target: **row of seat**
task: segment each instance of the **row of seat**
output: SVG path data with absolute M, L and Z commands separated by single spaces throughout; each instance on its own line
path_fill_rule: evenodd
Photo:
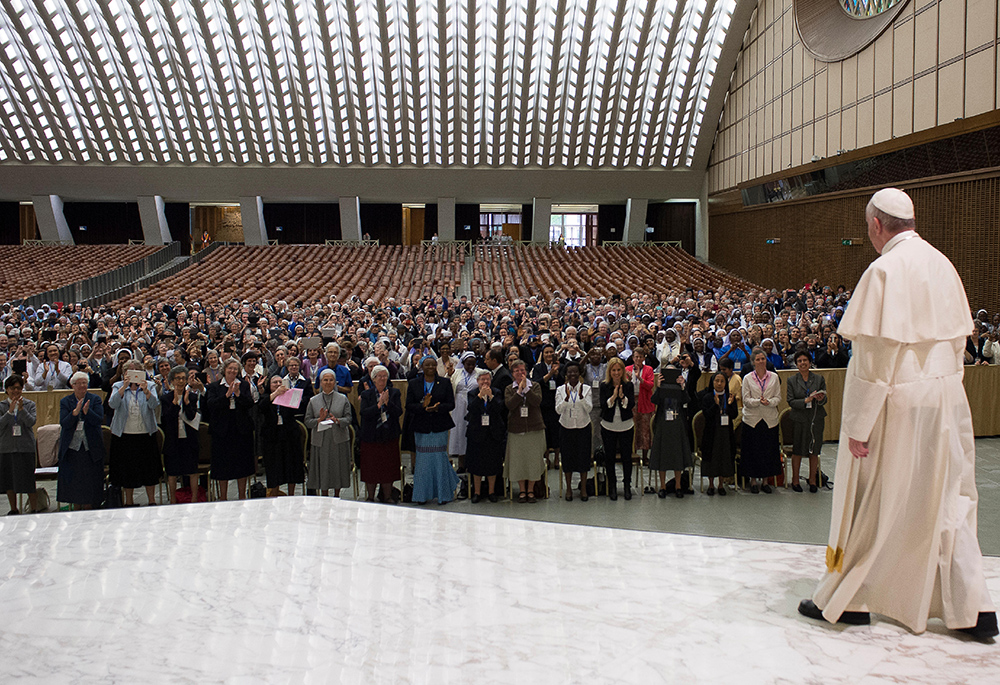
M 427 296 L 442 295 L 452 298 L 459 287 L 465 255 L 461 247 L 454 245 L 420 246 L 364 246 L 280 245 L 276 246 L 227 246 L 218 248 L 204 260 L 147 288 L 111 303 L 112 307 L 153 304 L 173 295 L 210 302 L 228 302 L 234 299 L 245 300 L 327 301 L 330 296 L 342 302 L 353 296 L 380 303 L 389 298 L 416 300 Z
M 659 293 L 677 289 L 723 287 L 738 290 L 752 288 L 753 284 L 699 261 L 678 247 L 667 246 L 635 247 L 568 247 L 533 245 L 512 245 L 508 246 L 477 246 L 474 253 L 472 291 L 474 297 L 502 295 L 512 298 L 536 294 L 549 296 L 556 291 L 568 296 L 575 289 L 578 294 L 600 297 L 636 292 Z
M 0 245 L 0 301 L 19 299 L 65 286 L 80 280 L 105 273 L 146 257 L 163 248 L 159 246 L 118 244 L 114 245 Z

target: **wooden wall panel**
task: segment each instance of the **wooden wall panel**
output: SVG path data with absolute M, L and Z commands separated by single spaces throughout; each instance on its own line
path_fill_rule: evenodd
M 871 193 L 863 192 L 832 198 L 782 203 L 709 216 L 709 255 L 711 262 L 765 287 L 797 288 L 817 277 L 822 284 L 854 286 L 863 271 L 877 255 L 868 240 L 864 212 Z M 1000 269 L 1000 252 L 995 248 L 1000 241 L 1000 175 L 996 176 L 907 188 L 915 203 L 918 232 L 952 260 L 964 282 L 971 308 L 1000 311 L 1000 290 L 995 285 Z M 842 246 L 843 238 L 862 238 L 863 246 Z M 767 238 L 781 238 L 779 245 L 766 245 Z

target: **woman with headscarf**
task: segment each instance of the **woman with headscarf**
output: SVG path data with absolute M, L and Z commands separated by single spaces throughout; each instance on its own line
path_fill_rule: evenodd
M 736 398 L 729 390 L 725 374 L 721 372 L 713 374 L 711 385 L 700 393 L 698 397 L 704 420 L 704 427 L 700 445 L 701 455 L 701 476 L 709 479 L 709 486 L 705 494 L 711 496 L 715 494 L 714 481 L 718 478 L 718 494 L 724 497 L 727 493 L 723 479 L 732 477 L 734 473 L 736 446 L 734 423 L 738 413 Z
M 692 451 L 685 425 L 687 421 L 686 407 L 689 397 L 685 389 L 685 379 L 679 375 L 675 381 L 668 382 L 667 374 L 674 370 L 671 365 L 656 375 L 654 381 L 655 389 L 651 396 L 651 403 L 654 407 L 652 426 L 652 439 L 649 465 L 651 470 L 659 473 L 659 486 L 658 495 L 661 499 L 666 497 L 666 471 L 673 471 L 675 483 L 675 497 L 682 498 L 685 492 L 681 482 L 683 471 L 693 466 Z
M 783 358 L 776 350 L 773 338 L 764 338 L 761 342 L 761 348 L 765 353 L 769 366 L 769 370 L 776 371 L 786 368 Z
M 145 487 L 148 504 L 155 505 L 155 489 L 162 476 L 162 461 L 155 436 L 158 429 L 155 410 L 159 405 L 159 397 L 151 383 L 144 379 L 137 383 L 128 380 L 129 371 L 143 371 L 142 363 L 131 361 L 125 364 L 125 379 L 114 384 L 107 400 L 108 406 L 115 412 L 111 424 L 112 437 L 110 447 L 109 479 L 111 483 L 122 488 L 125 506 L 134 506 L 134 488 Z
M 504 454 L 507 438 L 506 409 L 503 393 L 493 387 L 493 375 L 487 371 L 481 371 L 476 379 L 478 387 L 469 391 L 467 399 L 468 413 L 466 468 L 472 481 L 472 504 L 481 502 L 482 477 L 486 477 L 488 489 L 487 496 L 491 502 L 497 503 L 496 478 L 503 474 Z
M 475 354 L 470 351 L 463 351 L 459 357 L 461 368 L 455 370 L 451 377 L 455 406 L 451 413 L 454 425 L 449 434 L 449 440 L 448 453 L 454 457 L 464 457 L 467 450 L 466 440 L 468 397 L 469 392 L 477 387 L 476 379 L 477 375 L 476 360 Z
M 321 491 L 326 497 L 333 488 L 335 497 L 339 497 L 341 490 L 350 486 L 352 447 L 350 437 L 350 427 L 352 419 L 352 408 L 346 396 L 338 391 L 336 374 L 333 369 L 325 368 L 319 373 L 320 391 L 311 398 L 306 409 L 304 424 L 310 429 L 311 441 L 307 488 Z
M 231 356 L 222 366 L 222 378 L 207 387 L 205 402 L 212 440 L 210 477 L 219 482 L 220 496 L 222 500 L 228 499 L 228 485 L 230 480 L 237 479 L 238 499 L 247 499 L 247 480 L 255 471 L 253 422 L 252 418 L 253 398 L 249 383 L 240 377 L 240 361 Z
M 75 372 L 69 381 L 73 392 L 60 400 L 60 435 L 57 501 L 71 504 L 83 509 L 90 509 L 101 502 L 104 477 L 104 460 L 105 452 L 102 432 L 103 404 L 100 396 L 88 392 L 89 376 L 83 372 Z
M 459 479 L 448 459 L 448 430 L 454 426 L 451 414 L 455 404 L 451 381 L 437 375 L 438 363 L 431 355 L 425 355 L 420 364 L 422 373 L 408 382 L 406 402 L 406 413 L 411 416 L 408 426 L 415 449 L 414 481 L 412 498 L 414 502 L 423 503 L 436 498 L 439 504 L 444 504 L 453 499 Z
M 359 400 L 361 476 L 366 485 L 367 501 L 375 501 L 376 486 L 380 486 L 379 500 L 384 503 L 392 503 L 392 483 L 400 478 L 401 467 L 400 450 L 400 418 L 403 413 L 400 391 L 389 382 L 389 370 L 380 364 L 372 368 L 370 373 L 372 386 L 361 393 Z

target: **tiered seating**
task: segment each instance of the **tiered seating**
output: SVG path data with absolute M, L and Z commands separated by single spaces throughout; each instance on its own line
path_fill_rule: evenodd
M 515 298 L 533 294 L 549 296 L 556 290 L 567 296 L 573 289 L 582 295 L 605 297 L 615 294 L 627 295 L 636 292 L 660 294 L 673 289 L 715 287 L 724 286 L 738 291 L 755 287 L 750 282 L 732 276 L 699 261 L 679 248 L 662 246 L 642 247 L 555 247 L 528 245 L 507 246 L 479 246 L 475 247 L 471 293 L 473 297 L 488 297 L 495 294 Z
M 19 299 L 71 284 L 77 281 L 107 272 L 143 258 L 163 248 L 158 246 L 136 245 L 2 245 L 0 249 L 0 301 Z
M 265 247 L 231 246 L 218 248 L 203 261 L 111 305 L 115 307 L 156 303 L 171 295 L 208 302 L 227 302 L 234 299 L 247 300 L 325 301 L 332 295 L 341 302 L 353 295 L 380 303 L 390 297 L 415 299 L 441 294 L 452 298 L 460 283 L 464 254 L 459 246 L 358 246 L 283 245 Z

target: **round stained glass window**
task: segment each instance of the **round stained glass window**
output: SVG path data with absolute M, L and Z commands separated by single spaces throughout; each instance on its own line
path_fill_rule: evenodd
M 841 0 L 842 7 L 849 15 L 860 18 L 865 18 L 874 16 L 886 11 L 899 3 L 902 0 Z

